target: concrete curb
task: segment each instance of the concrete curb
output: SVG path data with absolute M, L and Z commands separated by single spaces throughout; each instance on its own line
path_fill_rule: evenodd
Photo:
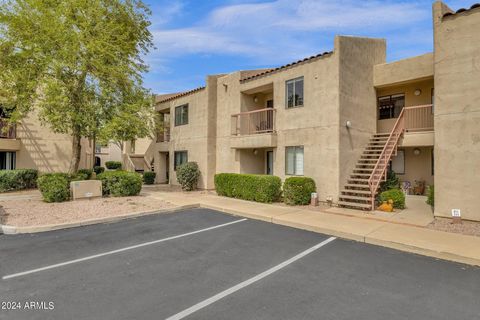
M 7 235 L 31 233 L 37 233 L 58 230 L 78 227 L 82 226 L 86 226 L 96 224 L 117 222 L 128 219 L 157 214 L 173 213 L 179 211 L 190 209 L 199 208 L 201 204 L 193 204 L 189 205 L 178 206 L 173 208 L 152 210 L 148 211 L 140 212 L 136 212 L 121 216 L 92 219 L 76 222 L 69 223 L 48 225 L 38 226 L 32 226 L 20 227 L 5 225 L 0 225 L 0 229 L 1 233 Z

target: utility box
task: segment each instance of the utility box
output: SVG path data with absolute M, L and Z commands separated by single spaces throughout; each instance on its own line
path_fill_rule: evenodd
M 101 181 L 97 180 L 84 180 L 82 181 L 73 181 L 70 183 L 71 197 L 72 200 L 82 199 L 89 198 L 102 197 L 102 185 Z
M 314 206 L 318 206 L 319 202 L 318 201 L 318 194 L 316 193 L 311 193 L 311 205 Z

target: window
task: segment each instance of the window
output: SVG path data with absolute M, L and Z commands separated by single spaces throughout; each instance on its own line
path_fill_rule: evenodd
M 396 94 L 394 95 L 384 96 L 378 98 L 379 120 L 385 119 L 398 118 L 402 109 L 405 105 L 405 94 Z
M 286 106 L 287 108 L 291 108 L 303 106 L 304 102 L 304 79 L 305 78 L 301 77 L 296 79 L 286 81 Z
M 186 105 L 179 106 L 175 108 L 175 126 L 185 125 L 188 124 L 188 104 L 184 104 Z
M 286 147 L 286 175 L 295 175 L 299 176 L 304 174 L 304 146 L 294 146 L 292 147 Z
M 16 153 L 14 152 L 0 152 L 0 170 L 14 170 L 16 167 Z
M 397 150 L 397 155 L 394 157 L 392 159 L 390 163 L 390 167 L 392 171 L 399 175 L 404 175 L 405 173 L 405 159 L 404 150 Z
M 187 162 L 188 162 L 188 152 L 186 151 L 176 151 L 174 154 L 174 170 L 178 169 L 177 168 L 177 166 L 181 165 Z

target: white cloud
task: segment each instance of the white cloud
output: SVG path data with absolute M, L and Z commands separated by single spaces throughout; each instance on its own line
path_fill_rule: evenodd
M 418 21 L 430 19 L 430 5 L 408 2 L 339 0 L 341 1 L 326 0 L 322 1 L 308 0 L 298 1 L 278 0 L 273 2 L 263 3 L 235 4 L 215 9 L 206 16 L 185 27 L 165 29 L 162 25 L 155 25 L 152 31 L 157 49 L 148 59 L 177 57 L 184 54 L 221 54 L 242 55 L 250 58 L 259 64 L 275 64 L 330 49 L 333 38 L 332 33 L 356 33 L 361 32 L 368 37 L 369 31 L 388 30 L 401 32 Z M 170 10 L 160 12 L 160 16 L 176 14 L 186 9 L 181 1 L 174 3 Z M 163 19 L 154 14 L 154 21 Z M 329 36 L 322 39 L 322 34 Z

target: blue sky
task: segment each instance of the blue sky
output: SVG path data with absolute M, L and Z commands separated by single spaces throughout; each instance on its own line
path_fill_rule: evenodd
M 234 71 L 279 66 L 318 53 L 332 50 L 334 35 L 339 34 L 385 38 L 387 42 L 387 60 L 391 61 L 432 51 L 432 25 L 431 0 L 406 1 L 376 0 L 280 0 L 273 1 L 239 0 L 210 1 L 196 0 L 144 0 L 152 10 L 151 27 L 156 49 L 151 51 L 146 58 L 151 70 L 145 76 L 145 86 L 155 93 L 178 92 L 204 85 L 205 76 L 209 74 L 226 73 Z M 472 5 L 475 0 L 447 0 L 446 3 L 454 10 Z

